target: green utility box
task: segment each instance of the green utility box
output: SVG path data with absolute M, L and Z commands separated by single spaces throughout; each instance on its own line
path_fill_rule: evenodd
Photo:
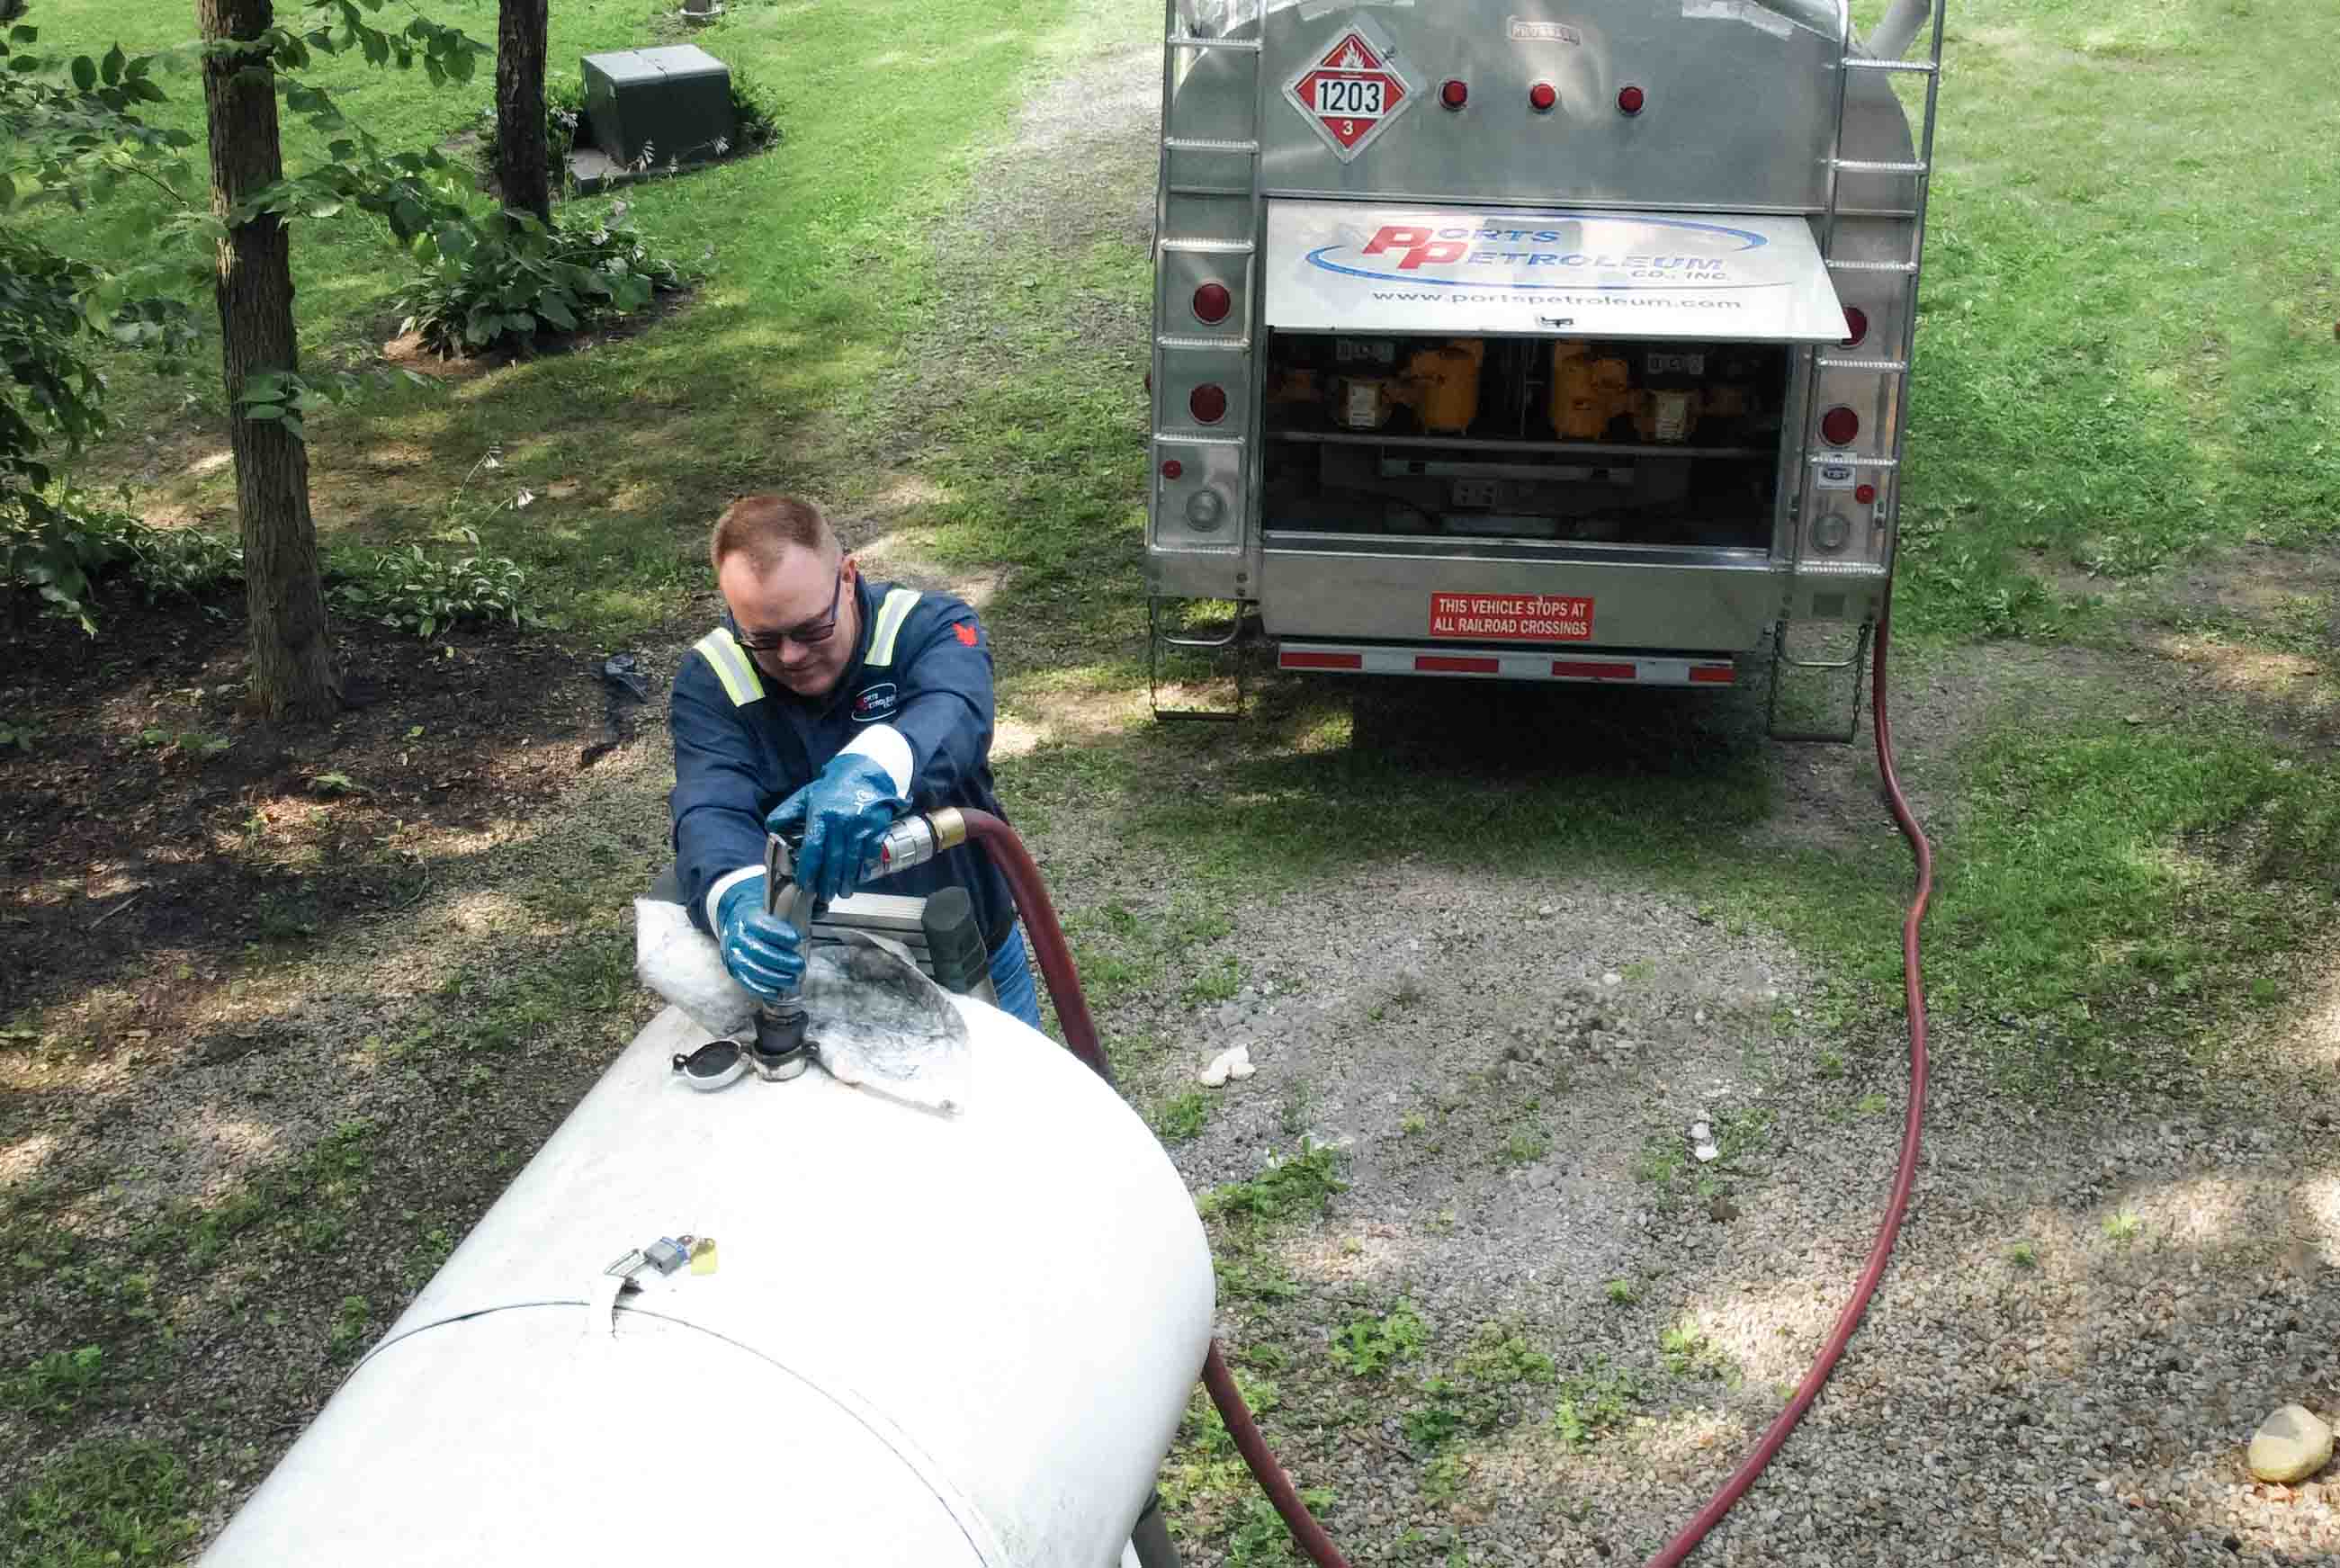
M 728 66 L 694 45 L 586 55 L 581 62 L 587 116 L 594 144 L 621 166 L 705 162 L 719 156 L 718 141 L 728 147 L 737 133 L 730 104 Z

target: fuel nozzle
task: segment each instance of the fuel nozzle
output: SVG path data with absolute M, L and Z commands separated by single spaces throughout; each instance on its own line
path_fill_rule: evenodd
M 965 843 L 967 835 L 964 819 L 957 808 L 947 808 L 930 813 L 917 813 L 900 819 L 883 837 L 875 855 L 864 869 L 864 879 L 880 878 L 924 863 Z
M 803 1072 L 816 1047 L 806 1039 L 806 1013 L 800 997 L 793 987 L 776 1000 L 759 1004 L 756 1014 L 754 1037 L 748 1055 L 757 1073 L 768 1081 L 787 1080 Z M 813 899 L 793 876 L 794 847 L 778 834 L 767 834 L 765 912 L 787 920 L 800 932 L 809 932 Z
M 806 1014 L 799 994 L 792 989 L 775 1000 L 759 1004 L 749 1058 L 760 1077 L 777 1081 L 800 1075 L 819 1047 L 806 1038 Z M 966 841 L 964 819 L 955 808 L 930 814 L 913 814 L 894 824 L 862 872 L 864 879 L 878 879 L 926 862 Z M 766 850 L 766 912 L 782 918 L 808 938 L 818 906 L 812 895 L 794 876 L 794 859 L 802 839 L 768 832 Z

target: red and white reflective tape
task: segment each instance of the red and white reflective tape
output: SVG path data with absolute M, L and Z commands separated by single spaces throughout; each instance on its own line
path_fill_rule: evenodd
M 1730 660 L 1708 657 L 1627 656 L 1566 656 L 1517 651 L 1347 645 L 1286 641 L 1278 646 L 1278 667 L 1286 670 L 1344 672 L 1682 686 L 1733 684 L 1736 668 Z

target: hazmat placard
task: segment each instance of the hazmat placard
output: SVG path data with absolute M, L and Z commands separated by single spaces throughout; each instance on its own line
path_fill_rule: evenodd
M 1435 591 L 1430 597 L 1429 632 L 1432 637 L 1475 640 L 1540 642 L 1590 640 L 1593 635 L 1594 600 L 1589 597 L 1530 594 L 1480 594 Z
M 1337 35 L 1285 84 L 1285 96 L 1344 162 L 1354 158 L 1413 101 L 1413 85 L 1395 64 L 1393 45 L 1362 20 Z

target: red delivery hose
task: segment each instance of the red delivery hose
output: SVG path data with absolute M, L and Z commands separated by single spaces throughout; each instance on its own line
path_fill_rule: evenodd
M 1895 820 L 1911 847 L 1916 869 L 1915 890 L 1903 922 L 1902 943 L 1910 1050 L 1910 1089 L 1899 1163 L 1887 1208 L 1854 1292 L 1799 1388 L 1740 1467 L 1675 1538 L 1650 1559 L 1644 1568 L 1672 1568 L 1691 1553 L 1760 1474 L 1805 1414 L 1838 1363 L 1881 1278 L 1905 1214 L 1919 1157 L 1928 1077 L 1927 1023 L 1919 935 L 1932 890 L 1932 850 L 1901 789 L 1895 767 L 1887 697 L 1889 611 L 1878 627 L 1873 654 L 1872 719 L 1879 772 Z M 1003 821 L 987 812 L 964 810 L 969 839 L 982 844 L 1006 879 L 1034 942 L 1069 1048 L 1110 1083 L 1111 1077 L 1059 923 L 1029 853 Z M 1244 1459 L 1308 1559 L 1319 1568 L 1349 1568 L 1346 1560 L 1306 1507 L 1257 1430 L 1215 1340 L 1206 1355 L 1202 1380 Z
M 975 809 L 960 809 L 969 841 L 979 845 L 1007 882 L 1016 908 L 1029 931 L 1068 1048 L 1110 1085 L 1114 1080 L 1083 993 L 1064 933 L 1036 866 L 1019 837 L 998 816 Z
M 1879 774 L 1897 823 L 1911 847 L 1916 867 L 1915 892 L 1903 921 L 1902 940 L 1906 1005 L 1909 1036 L 1910 1087 L 1899 1164 L 1885 1212 L 1860 1276 L 1827 1341 L 1791 1398 L 1740 1466 L 1677 1536 L 1647 1562 L 1645 1568 L 1673 1568 L 1690 1554 L 1763 1470 L 1817 1396 L 1861 1319 L 1886 1267 L 1905 1212 L 1918 1162 L 1929 1072 L 1926 1013 L 1920 965 L 1919 931 L 1932 888 L 1932 850 L 1900 788 L 1894 764 L 1887 696 L 1889 610 L 1877 630 L 1872 678 L 1872 718 Z

